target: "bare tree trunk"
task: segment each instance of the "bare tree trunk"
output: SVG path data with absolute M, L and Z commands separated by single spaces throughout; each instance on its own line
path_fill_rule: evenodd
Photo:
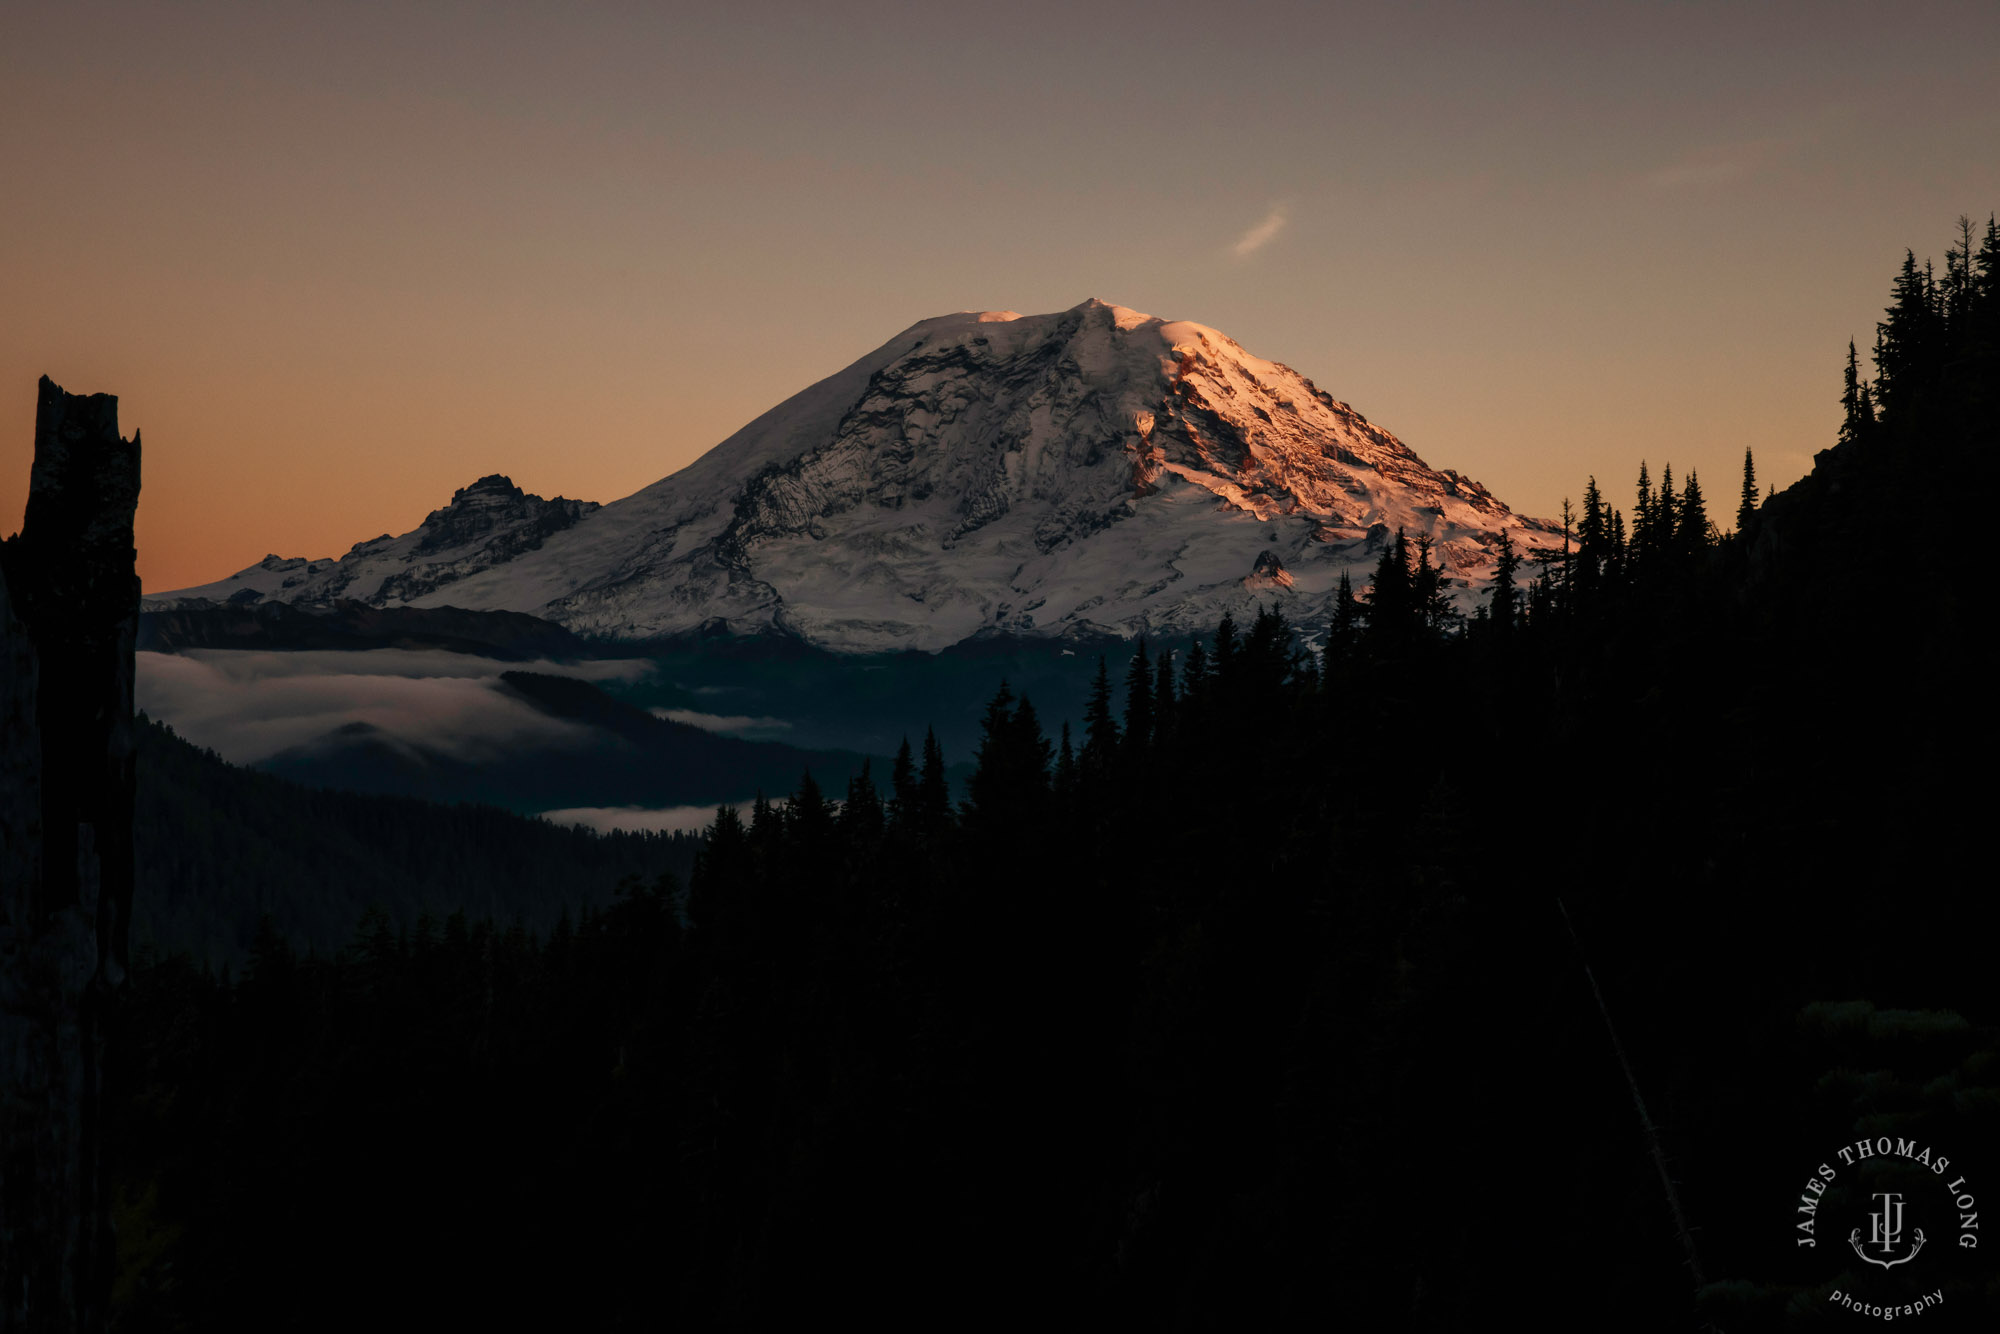
M 125 976 L 133 875 L 132 822 L 134 791 L 133 676 L 139 585 L 134 566 L 133 521 L 139 488 L 140 441 L 118 436 L 115 396 L 71 396 L 46 378 L 40 381 L 35 455 L 23 532 L 0 548 L 0 900 L 0 1329 L 26 1331 L 103 1329 L 113 1264 L 100 1128 L 107 1019 Z

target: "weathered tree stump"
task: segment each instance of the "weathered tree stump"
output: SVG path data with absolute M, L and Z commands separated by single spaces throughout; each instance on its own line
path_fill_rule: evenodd
M 125 975 L 133 877 L 132 821 L 134 793 L 133 672 L 139 592 L 132 532 L 140 481 L 140 441 L 120 439 L 113 395 L 71 396 L 44 376 L 40 386 L 30 492 L 22 532 L 0 546 L 0 1321 L 7 1330 L 96 1330 L 105 1327 L 113 1258 L 102 1158 L 101 1115 L 107 1020 Z

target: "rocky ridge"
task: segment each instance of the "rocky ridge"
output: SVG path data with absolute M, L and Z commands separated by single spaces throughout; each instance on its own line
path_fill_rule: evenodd
M 430 513 L 418 528 L 400 536 L 387 534 L 355 544 L 344 557 L 313 559 L 272 555 L 223 581 L 145 599 L 148 611 L 174 610 L 216 603 L 242 606 L 274 601 L 326 608 L 348 600 L 379 607 L 415 604 L 467 576 L 499 566 L 537 548 L 601 507 L 598 502 L 542 497 L 526 493 L 505 476 L 494 473 L 456 491 L 449 504 Z

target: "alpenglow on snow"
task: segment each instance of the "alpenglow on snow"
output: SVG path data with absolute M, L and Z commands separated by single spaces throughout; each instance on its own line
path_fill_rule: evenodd
M 223 581 L 147 598 L 151 608 L 280 600 L 306 607 L 338 601 L 529 612 L 588 636 L 632 642 L 697 633 L 790 634 L 839 653 L 943 648 L 979 635 L 1154 637 L 1199 632 L 1268 603 L 1305 627 L 1325 623 L 1343 570 L 1360 593 L 1395 531 L 1426 538 L 1464 609 L 1490 580 L 1503 529 L 1521 552 L 1560 544 L 1558 527 L 1514 514 L 1474 480 L 1428 466 L 1397 439 L 1286 366 L 1254 357 L 1221 332 L 1192 322 L 1169 322 L 1092 299 L 1061 313 L 967 312 L 919 322 L 851 366 L 787 399 L 675 474 L 606 506 L 526 495 L 504 477 L 481 478 L 409 534 L 363 541 L 337 561 L 271 557 Z

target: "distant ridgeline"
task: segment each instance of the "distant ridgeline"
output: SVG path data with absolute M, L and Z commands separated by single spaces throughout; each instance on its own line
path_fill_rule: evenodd
M 1390 540 L 1367 590 L 1340 592 L 1324 650 L 1309 653 L 1276 615 L 1104 666 L 1074 728 L 1001 687 L 988 705 L 964 802 L 911 753 L 834 794 L 804 780 L 788 804 L 720 818 L 690 875 L 684 921 L 664 884 L 540 939 L 476 924 L 407 940 L 377 928 L 336 959 L 309 961 L 267 938 L 234 988 L 170 962 L 140 973 L 143 1058 L 122 1101 L 121 1318 L 136 1327 L 193 1327 L 217 1309 L 354 1324 L 421 1290 L 462 1323 L 783 1327 L 841 1308 L 891 1328 L 1040 1319 L 1108 1327 L 1482 1329 L 1525 1302 L 1619 1329 L 1788 1329 L 1827 1303 L 1845 1245 L 1795 1246 L 1789 1195 L 1822 1156 L 1866 1133 L 1946 1146 L 1980 1191 L 1999 1190 L 2000 974 L 1971 930 L 1992 880 L 1982 773 L 1993 755 L 1991 610 L 1973 583 L 1987 535 L 1939 508 L 1942 494 L 1990 495 L 2000 472 L 2000 229 L 1964 229 L 1941 278 L 1906 263 L 1867 384 L 1851 369 L 1843 439 L 1786 493 L 1759 504 L 1748 457 L 1735 533 L 1711 523 L 1697 478 L 1642 477 L 1629 519 L 1590 485 L 1566 551 L 1504 555 L 1469 622 L 1446 601 L 1423 541 Z M 1923 1255 L 1956 1328 L 1994 1328 L 1993 1253 L 1939 1244 Z M 385 808 L 466 891 L 500 881 L 500 858 L 412 803 Z M 316 813 L 303 825 L 346 847 L 367 820 Z
M 541 658 L 573 659 L 588 656 L 591 648 L 559 626 L 518 612 L 470 612 L 455 608 L 379 608 L 348 599 L 307 613 L 283 602 L 178 608 L 141 612 L 136 647 L 141 651 L 176 652 L 199 649 L 357 650 L 382 647 L 437 649 L 513 661 Z

